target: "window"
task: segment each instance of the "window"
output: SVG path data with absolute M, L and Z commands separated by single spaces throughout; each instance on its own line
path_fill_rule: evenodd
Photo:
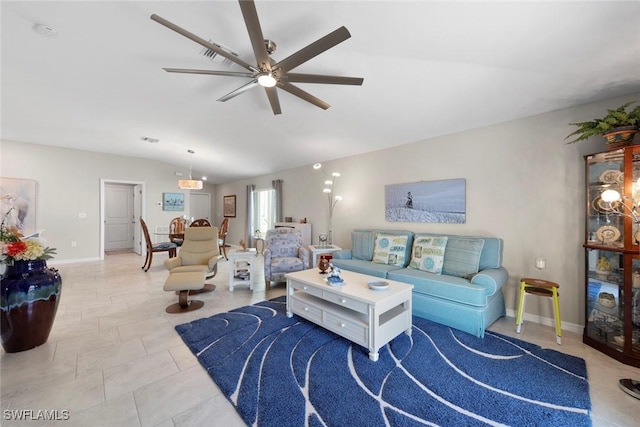
M 263 190 L 255 190 L 255 202 L 254 217 L 252 220 L 252 226 L 254 234 L 259 230 L 263 237 L 268 229 L 274 228 L 275 220 L 275 210 L 274 189 L 267 189 Z

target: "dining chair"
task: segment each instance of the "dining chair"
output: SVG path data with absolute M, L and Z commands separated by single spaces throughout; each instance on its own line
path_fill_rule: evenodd
M 224 256 L 227 261 L 228 259 L 226 251 L 226 238 L 228 230 L 229 220 L 229 218 L 224 218 L 219 228 L 218 241 L 220 253 L 221 252 Z
M 190 227 L 211 227 L 211 224 L 209 220 L 205 218 L 200 218 L 202 219 L 197 219 L 193 221 L 190 225 Z
M 186 227 L 186 220 L 182 217 L 176 217 L 171 220 L 169 228 L 169 240 L 174 243 L 178 246 L 182 245 L 184 238 L 184 231 Z
M 170 242 L 162 242 L 154 244 L 151 241 L 150 235 L 145 221 L 140 216 L 140 221 L 142 229 L 144 234 L 146 246 L 146 256 L 144 264 L 141 268 L 146 272 L 150 268 L 152 261 L 153 257 L 153 253 L 160 252 L 168 252 L 170 258 L 176 256 L 177 252 L 177 244 Z

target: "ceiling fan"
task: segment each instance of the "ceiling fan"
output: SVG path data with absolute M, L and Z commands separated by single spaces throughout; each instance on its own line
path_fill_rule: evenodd
M 164 68 L 167 72 L 242 77 L 252 79 L 248 82 L 217 100 L 222 102 L 226 101 L 257 86 L 263 86 L 274 114 L 281 114 L 281 108 L 276 88 L 279 88 L 319 107 L 326 110 L 330 105 L 296 86 L 291 82 L 354 85 L 362 85 L 363 78 L 312 74 L 292 73 L 291 70 L 351 37 L 349 31 L 343 26 L 303 48 L 279 62 L 275 62 L 269 55 L 275 51 L 275 43 L 264 38 L 253 0 L 239 0 L 241 11 L 247 28 L 257 64 L 253 66 L 215 44 L 203 39 L 155 14 L 151 14 L 151 19 L 207 48 L 249 71 L 243 72 L 171 68 Z

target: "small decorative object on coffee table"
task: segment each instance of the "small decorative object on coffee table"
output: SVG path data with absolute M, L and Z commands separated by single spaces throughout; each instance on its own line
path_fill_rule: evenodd
M 318 267 L 320 271 L 320 274 L 326 274 L 330 264 L 329 263 L 328 259 L 321 257 L 318 262 Z
M 338 267 L 335 267 L 331 264 L 329 264 L 330 271 L 326 279 L 329 285 L 334 286 L 341 286 L 345 284 L 341 271 Z

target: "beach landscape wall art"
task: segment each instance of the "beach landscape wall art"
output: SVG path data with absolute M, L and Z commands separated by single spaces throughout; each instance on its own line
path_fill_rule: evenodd
M 466 223 L 466 179 L 453 179 L 385 185 L 385 220 L 393 222 L 418 222 L 441 223 Z

